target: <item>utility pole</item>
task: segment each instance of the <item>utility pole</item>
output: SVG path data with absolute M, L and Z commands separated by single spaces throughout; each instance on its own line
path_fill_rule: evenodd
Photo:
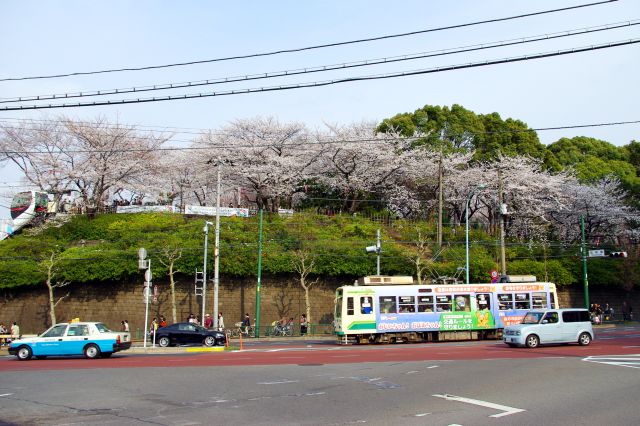
M 503 202 L 503 186 L 502 175 L 501 170 L 498 170 L 499 189 L 498 190 L 498 200 L 500 216 L 499 218 L 500 226 L 500 247 L 501 269 L 501 275 L 506 275 L 506 266 L 505 245 L 504 220 L 506 213 L 506 206 Z
M 438 180 L 439 192 L 438 215 L 437 238 L 437 243 L 438 247 L 442 247 L 443 233 L 443 171 L 443 149 L 441 144 L 440 153 L 438 169 Z
M 258 257 L 257 285 L 256 292 L 256 313 L 255 336 L 256 338 L 259 337 L 260 325 L 260 309 L 261 287 L 261 270 L 262 248 L 262 242 L 263 220 L 263 212 L 262 207 L 259 212 L 259 234 Z
M 219 291 L 219 252 L 220 218 L 221 178 L 221 171 L 222 163 L 218 157 L 217 166 L 218 167 L 217 174 L 217 184 L 216 207 L 215 236 L 214 259 L 214 327 L 217 331 L 219 327 L 218 321 L 219 303 L 218 297 Z
M 589 309 L 588 277 L 587 270 L 587 256 L 588 254 L 586 248 L 585 231 L 584 214 L 580 214 L 581 234 L 581 251 L 583 263 L 583 272 L 584 288 L 584 292 L 585 308 Z

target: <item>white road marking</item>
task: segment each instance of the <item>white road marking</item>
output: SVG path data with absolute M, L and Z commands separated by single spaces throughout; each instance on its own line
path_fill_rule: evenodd
M 623 348 L 640 348 L 640 346 L 623 346 Z
M 420 372 L 416 370 L 412 370 L 414 371 L 409 371 L 404 374 L 408 374 L 406 375 L 410 374 L 414 374 Z
M 0 397 L 4 397 L 9 396 L 14 394 L 12 393 L 7 393 L 5 394 L 0 394 Z
M 584 358 L 583 357 L 583 361 L 592 362 L 617 366 L 632 368 L 636 368 L 640 369 L 640 354 L 633 354 L 631 355 L 619 355 L 597 356 L 592 356 Z
M 439 368 L 438 367 L 438 365 L 435 365 L 427 367 L 427 369 Z
M 496 414 L 489 416 L 494 418 L 501 417 L 517 413 L 526 411 L 527 410 L 507 406 L 484 401 L 451 395 L 446 394 L 442 395 L 435 394 L 431 396 L 442 398 L 446 400 L 452 401 L 463 402 L 503 411 L 502 413 Z
M 259 382 L 256 384 L 268 385 L 279 384 L 296 383 L 300 381 L 296 380 L 279 380 L 281 381 L 263 382 Z
M 416 414 L 415 417 L 423 417 L 428 415 L 432 413 L 418 413 L 420 414 Z

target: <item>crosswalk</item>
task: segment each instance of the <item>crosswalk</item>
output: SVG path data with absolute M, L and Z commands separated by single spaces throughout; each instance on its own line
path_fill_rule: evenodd
M 605 364 L 616 366 L 634 368 L 640 369 L 640 354 L 633 354 L 631 355 L 616 355 L 594 356 L 590 356 L 583 359 L 583 361 Z

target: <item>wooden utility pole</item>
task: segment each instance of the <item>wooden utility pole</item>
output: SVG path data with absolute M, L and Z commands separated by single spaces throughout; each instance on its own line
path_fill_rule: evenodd
M 443 217 L 442 219 L 443 211 L 443 151 L 441 145 L 440 149 L 440 153 L 438 171 L 439 200 L 438 207 L 438 215 L 437 238 L 437 243 L 438 247 L 442 247 L 443 231 Z
M 503 186 L 501 170 L 498 170 L 499 189 L 498 190 L 498 199 L 500 218 L 499 216 L 500 228 L 500 247 L 501 269 L 501 275 L 506 275 L 506 267 L 505 244 L 504 221 L 506 210 L 506 205 L 503 204 Z

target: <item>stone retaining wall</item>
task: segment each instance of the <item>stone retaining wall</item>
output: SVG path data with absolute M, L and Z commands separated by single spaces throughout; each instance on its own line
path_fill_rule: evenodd
M 56 290 L 56 298 L 68 294 L 56 308 L 58 323 L 77 317 L 82 320 L 103 322 L 119 330 L 120 320 L 128 319 L 132 331 L 144 329 L 145 306 L 142 295 L 142 285 L 138 283 L 101 283 L 92 285 L 71 285 Z M 18 322 L 23 333 L 39 333 L 49 326 L 48 302 L 46 286 L 12 290 L 7 289 L 0 292 L 0 321 L 6 325 L 14 321 Z M 261 282 L 261 325 L 266 325 L 283 316 L 293 317 L 296 322 L 304 311 L 304 292 L 293 277 L 266 277 Z M 221 276 L 219 292 L 219 309 L 224 315 L 226 328 L 229 328 L 242 319 L 243 313 L 248 312 L 254 320 L 256 298 L 256 279 L 227 279 Z M 333 308 L 335 289 L 341 285 L 352 284 L 353 279 L 325 279 L 311 288 L 310 294 L 312 308 L 311 319 L 313 323 L 330 323 L 333 318 Z M 640 291 L 628 292 L 618 289 L 590 288 L 590 303 L 609 303 L 620 314 L 622 303 L 626 299 L 635 309 L 640 309 Z M 190 313 L 201 316 L 200 300 L 195 298 L 193 282 L 185 277 L 176 286 L 177 321 L 185 321 Z M 156 302 L 150 304 L 149 320 L 155 316 L 164 315 L 170 324 L 172 320 L 169 287 L 168 283 L 157 281 L 159 294 Z M 559 300 L 562 307 L 580 307 L 585 305 L 582 286 L 559 288 Z M 213 314 L 213 287 L 209 286 L 207 294 L 207 312 Z

